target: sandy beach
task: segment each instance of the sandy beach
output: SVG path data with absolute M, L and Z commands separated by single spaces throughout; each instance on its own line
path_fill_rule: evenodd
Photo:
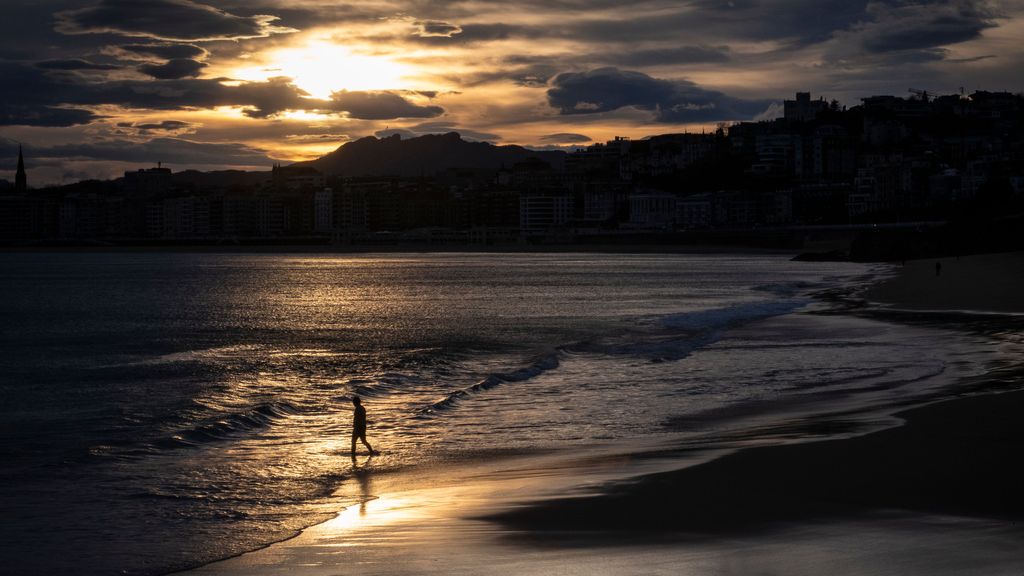
M 916 310 L 1003 312 L 1024 313 L 1024 252 L 1003 253 L 905 261 L 894 276 L 875 285 L 864 294 L 865 298 L 894 308 Z
M 896 425 L 864 435 L 754 447 L 725 454 L 692 453 L 666 444 L 615 445 L 574 458 L 564 453 L 525 455 L 494 461 L 420 467 L 406 473 L 378 477 L 362 471 L 363 459 L 351 465 L 356 482 L 346 483 L 352 504 L 331 521 L 309 528 L 291 540 L 188 572 L 195 575 L 250 574 L 586 574 L 949 574 L 973 573 L 1019 575 L 1023 572 L 1024 469 L 1019 462 L 1024 440 L 1018 417 L 1024 409 L 1024 371 L 1013 359 L 967 387 L 964 395 L 897 413 Z M 944 259 L 940 277 L 934 274 L 934 261 L 909 262 L 862 295 L 880 309 L 983 313 L 988 327 L 999 323 L 1000 313 L 1024 311 L 1020 297 L 1022 255 L 1018 253 Z M 1015 321 L 1008 317 L 1004 332 L 1019 334 Z

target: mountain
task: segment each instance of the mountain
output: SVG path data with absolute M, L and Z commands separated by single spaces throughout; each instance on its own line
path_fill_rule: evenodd
M 539 158 L 559 169 L 564 165 L 566 153 L 559 151 L 536 151 L 513 145 L 498 146 L 483 142 L 464 141 L 456 131 L 445 134 L 434 134 L 405 139 L 396 134 L 382 139 L 370 136 L 344 144 L 334 151 L 316 160 L 294 164 L 298 166 L 311 166 L 328 175 L 340 175 L 348 177 L 369 176 L 430 176 L 450 168 L 481 170 L 498 170 L 503 166 L 507 167 L 531 157 Z

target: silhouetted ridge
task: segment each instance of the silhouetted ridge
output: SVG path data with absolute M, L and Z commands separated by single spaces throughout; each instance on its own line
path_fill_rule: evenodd
M 380 139 L 370 136 L 344 144 L 336 150 L 316 160 L 296 164 L 314 167 L 328 175 L 359 176 L 430 176 L 450 168 L 482 170 L 497 170 L 504 166 L 508 167 L 532 157 L 538 158 L 558 169 L 562 167 L 566 154 L 560 151 L 536 151 L 513 145 L 498 146 L 484 142 L 470 142 L 462 139 L 456 131 L 444 134 L 431 134 L 409 139 L 401 139 L 399 134 Z

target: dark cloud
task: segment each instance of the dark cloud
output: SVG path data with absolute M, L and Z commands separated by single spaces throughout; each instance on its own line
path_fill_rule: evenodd
M 148 141 L 142 141 L 131 139 L 114 139 L 89 143 L 58 145 L 46 147 L 35 146 L 32 150 L 32 157 L 42 159 L 82 159 L 145 163 L 162 162 L 176 164 L 230 165 L 243 166 L 266 165 L 272 161 L 265 152 L 243 144 L 213 143 L 205 143 L 176 138 L 155 138 Z
M 466 128 L 460 127 L 454 122 L 440 121 L 433 121 L 418 124 L 410 127 L 411 130 L 420 135 L 427 134 L 443 134 L 453 132 L 458 132 L 465 140 L 493 142 L 501 140 L 501 136 L 497 134 L 489 133 Z
M 131 122 L 118 122 L 116 127 L 124 129 L 116 132 L 120 134 L 139 135 L 145 135 L 155 133 L 180 134 L 194 132 L 196 125 L 188 122 L 175 120 L 167 120 L 159 122 L 143 122 L 139 123 Z
M 988 2 L 964 0 L 909 1 L 873 1 L 867 6 L 863 19 L 848 29 L 836 33 L 824 57 L 825 64 L 846 69 L 910 66 L 947 59 L 949 51 L 944 47 L 980 37 L 985 30 L 995 26 L 998 13 Z
M 718 0 L 699 0 L 686 3 L 660 2 L 661 10 L 637 10 L 637 17 L 628 17 L 576 19 L 562 27 L 563 33 L 575 39 L 622 43 L 681 40 L 695 37 L 719 42 L 726 40 L 780 41 L 796 46 L 804 46 L 826 40 L 836 31 L 845 29 L 862 19 L 869 0 L 736 0 L 725 2 Z
M 455 122 L 427 122 L 405 128 L 390 128 L 376 131 L 374 135 L 379 138 L 384 138 L 394 135 L 399 135 L 403 140 L 430 134 L 445 134 L 453 132 L 459 133 L 462 138 L 469 141 L 496 142 L 501 140 L 500 135 L 459 127 Z
M 438 116 L 444 113 L 444 109 L 438 106 L 420 106 L 395 93 L 383 91 L 379 92 L 369 91 L 361 92 L 342 91 L 333 93 L 326 109 L 338 112 L 345 112 L 352 118 L 372 120 L 403 118 L 430 118 Z
M 291 109 L 310 109 L 310 101 L 304 98 L 306 93 L 292 84 L 289 78 L 274 78 L 264 82 L 251 82 L 233 86 L 224 85 L 216 79 L 132 80 L 94 82 L 65 74 L 51 75 L 39 69 L 18 64 L 0 62 L 0 74 L 5 80 L 0 86 L 0 101 L 7 124 L 54 125 L 64 126 L 84 123 L 97 116 L 87 111 L 68 112 L 65 108 L 111 105 L 140 109 L 161 110 L 177 110 L 191 108 L 212 108 L 220 106 L 237 106 L 246 108 L 246 113 L 253 117 L 266 117 Z
M 139 66 L 138 70 L 143 73 L 158 79 L 168 80 L 186 78 L 193 78 L 199 76 L 203 68 L 207 66 L 205 63 L 186 58 L 175 58 L 163 64 L 144 64 Z
M 0 75 L 7 81 L 0 84 L 0 110 L 4 124 L 59 125 L 65 126 L 84 123 L 97 117 L 87 110 L 70 111 L 65 108 L 111 105 L 137 109 L 160 110 L 176 110 L 228 106 L 241 107 L 246 115 L 252 118 L 268 118 L 289 110 L 302 110 L 326 113 L 347 114 L 350 118 L 373 120 L 404 118 L 433 118 L 445 113 L 442 107 L 419 105 L 396 93 L 385 91 L 342 91 L 334 93 L 329 100 L 311 98 L 308 93 L 299 88 L 288 77 L 277 77 L 260 82 L 222 83 L 225 79 L 205 79 L 189 78 L 145 81 L 129 80 L 95 82 L 66 75 L 50 75 L 39 69 L 18 64 L 0 62 Z
M 325 142 L 344 142 L 350 139 L 349 135 L 337 133 L 324 133 L 320 134 L 288 134 L 283 137 L 290 143 L 316 143 L 321 144 Z
M 189 41 L 231 40 L 266 37 L 272 34 L 294 31 L 271 25 L 278 17 L 266 15 L 238 16 L 208 5 L 198 3 L 191 0 L 101 0 L 96 4 L 84 8 L 62 11 L 55 14 L 57 31 L 66 34 L 116 34 L 132 37 L 145 37 L 164 40 Z
M 66 127 L 90 123 L 102 117 L 88 110 L 39 105 L 22 105 L 0 102 L 0 126 L 17 125 L 48 127 Z
M 592 138 L 582 134 L 574 133 L 556 133 L 547 135 L 541 137 L 540 141 L 545 142 L 569 144 L 574 143 L 583 143 L 592 141 Z
M 461 75 L 452 75 L 448 76 L 449 81 L 468 87 L 472 87 L 497 81 L 509 81 L 519 86 L 539 88 L 546 87 L 550 79 L 560 71 L 565 69 L 564 64 L 561 68 L 556 65 L 557 59 L 544 57 L 514 56 L 506 57 L 484 71 Z
M 133 126 L 140 129 L 149 130 L 163 130 L 167 131 L 174 130 L 179 130 L 193 126 L 193 124 L 182 121 L 168 120 L 157 123 L 144 123 L 134 124 Z
M 43 69 L 71 71 L 76 70 L 116 70 L 121 68 L 120 65 L 96 63 L 87 60 L 76 58 L 71 59 L 53 60 L 49 60 L 36 63 L 36 66 Z
M 896 2 L 892 3 L 874 2 L 868 5 L 867 12 L 872 20 L 855 28 L 864 48 L 871 52 L 884 52 L 934 48 L 958 43 L 979 37 L 984 30 L 995 26 L 996 12 L 983 2 L 954 1 L 950 2 Z
M 127 44 L 118 46 L 119 49 L 138 54 L 148 56 L 155 56 L 159 58 L 170 59 L 186 58 L 197 59 L 205 57 L 208 54 L 206 50 L 197 46 L 189 44 Z
M 443 21 L 433 20 L 424 20 L 422 21 L 416 21 L 415 25 L 417 29 L 416 35 L 423 37 L 443 37 L 448 38 L 461 33 L 462 29 L 460 26 Z
M 769 101 L 751 101 L 730 97 L 720 92 L 704 89 L 689 81 L 657 79 L 639 72 L 622 70 L 615 68 L 602 68 L 586 72 L 560 74 L 553 79 L 552 86 L 547 92 L 548 102 L 563 115 L 590 114 L 614 111 L 624 107 L 631 107 L 652 112 L 656 121 L 670 123 L 749 119 L 764 111 L 770 105 Z

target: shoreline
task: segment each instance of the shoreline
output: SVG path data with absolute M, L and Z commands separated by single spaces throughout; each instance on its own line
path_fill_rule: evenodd
M 695 463 L 672 447 L 646 452 L 635 446 L 631 452 L 608 456 L 606 465 L 618 468 L 615 474 L 594 474 L 583 459 L 557 463 L 558 473 L 546 479 L 541 457 L 534 457 L 517 483 L 511 484 L 489 464 L 466 476 L 466 487 L 428 487 L 423 478 L 374 492 L 381 499 L 341 511 L 336 519 L 307 528 L 295 537 L 253 552 L 190 570 L 190 574 L 276 574 L 285 570 L 320 576 L 335 573 L 341 565 L 366 557 L 368 565 L 391 559 L 386 547 L 378 549 L 397 530 L 406 540 L 420 538 L 440 549 L 459 545 L 479 557 L 475 569 L 507 562 L 508 547 L 536 558 L 560 558 L 553 567 L 594 565 L 595 570 L 624 561 L 622 573 L 633 573 L 650 558 L 672 559 L 672 569 L 641 573 L 677 573 L 676 562 L 697 550 L 721 548 L 734 555 L 737 539 L 751 538 L 788 549 L 793 534 L 828 532 L 841 543 L 890 529 L 901 521 L 925 528 L 941 518 L 972 518 L 994 531 L 991 546 L 1019 540 L 1024 503 L 1017 487 L 1023 477 L 1014 459 L 1024 446 L 1024 433 L 1015 429 L 1017 415 L 1024 411 L 1024 369 L 989 374 L 967 393 L 988 392 L 930 403 L 897 413 L 902 424 L 864 435 L 742 449 Z M 852 306 L 835 314 L 897 315 L 901 303 L 894 298 L 884 303 L 875 295 L 876 307 Z M 434 563 L 431 570 L 417 564 L 415 570 L 378 566 L 369 573 L 394 574 L 417 572 L 449 573 Z M 513 563 L 511 573 L 538 573 L 537 565 L 524 560 Z M 854 300 L 899 277 L 901 268 L 895 274 L 855 293 Z M 438 556 L 406 542 L 417 555 L 438 560 Z M 914 560 L 930 568 L 934 561 L 922 556 Z M 930 323 L 929 314 L 919 311 L 921 322 Z M 967 551 L 980 554 L 987 546 L 980 545 Z M 998 311 L 985 322 L 999 321 Z
M 515 538 L 537 543 L 583 546 L 650 542 L 653 532 L 661 542 L 771 531 L 784 525 L 862 519 L 884 514 L 926 514 L 990 519 L 1013 526 L 1024 519 L 1024 497 L 1019 488 L 1024 468 L 1016 461 L 1024 446 L 1024 433 L 1015 422 L 1024 408 L 1024 390 L 946 400 L 896 414 L 905 422 L 899 426 L 857 437 L 786 445 L 748 448 L 693 467 L 647 476 L 611 487 L 598 496 L 551 501 L 487 517 L 516 532 Z M 1017 373 L 1015 385 L 1024 384 L 1024 373 Z
M 1016 524 L 1024 519 L 1024 494 L 1019 489 L 1024 467 L 1015 460 L 1024 449 L 1024 432 L 1015 422 L 1024 409 L 1024 366 L 991 370 L 962 397 L 940 400 L 893 414 L 904 422 L 894 427 L 853 437 L 743 449 L 699 465 L 608 486 L 602 495 L 550 501 L 492 515 L 487 518 L 517 532 L 517 537 L 535 544 L 540 540 L 576 545 L 649 541 L 651 533 L 693 538 L 766 531 L 789 524 L 850 520 L 886 513 L 948 515 L 994 519 Z M 1017 296 L 1024 283 L 1024 252 L 913 261 L 844 298 L 847 308 L 837 312 L 970 328 L 983 323 L 982 333 L 999 333 L 992 325 L 1007 324 L 1012 330 L 1024 312 L 1024 301 Z M 932 273 L 935 261 L 942 262 L 941 276 Z
M 638 244 L 527 244 L 489 245 L 423 244 L 395 245 L 390 244 L 342 246 L 291 244 L 230 245 L 126 245 L 92 246 L 70 245 L 36 246 L 0 246 L 0 253 L 13 254 L 60 253 L 73 254 L 120 253 L 196 253 L 249 254 L 308 254 L 336 256 L 386 254 L 541 254 L 547 253 L 558 254 L 586 253 L 593 254 L 699 254 L 720 255 L 727 254 L 796 256 L 800 251 L 796 249 L 723 244 Z

